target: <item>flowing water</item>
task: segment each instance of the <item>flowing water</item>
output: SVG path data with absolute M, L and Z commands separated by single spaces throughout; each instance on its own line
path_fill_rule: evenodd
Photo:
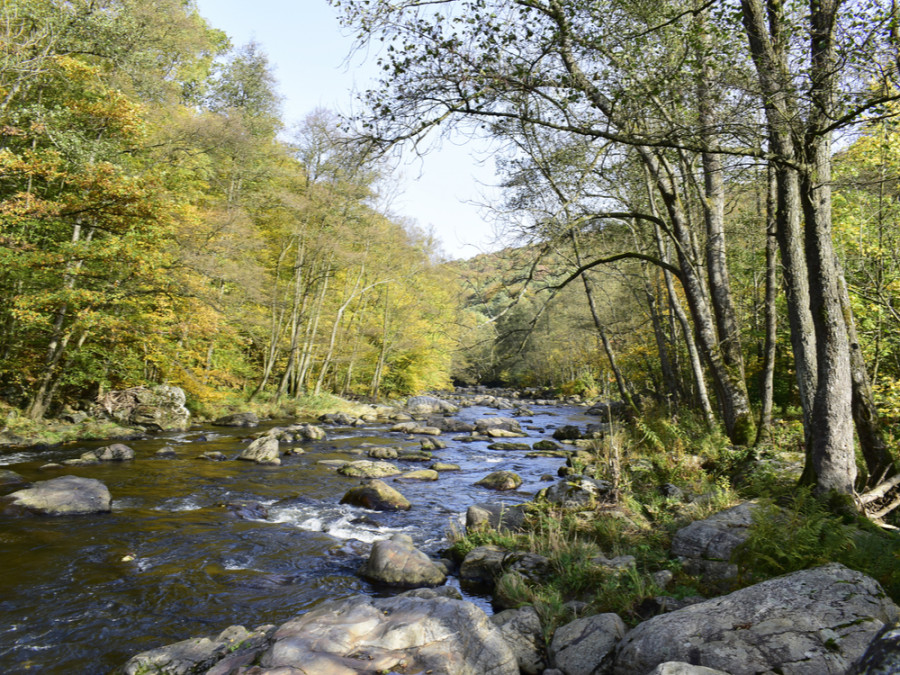
M 375 587 L 356 575 L 372 542 L 399 531 L 411 535 L 417 546 L 433 556 L 446 544 L 447 529 L 462 522 L 467 506 L 480 501 L 523 502 L 546 484 L 540 477 L 555 474 L 563 459 L 525 457 L 525 452 L 489 450 L 486 442 L 452 442 L 452 432 L 440 436 L 450 447 L 434 452 L 434 460 L 459 464 L 462 471 L 442 473 L 436 483 L 392 483 L 414 504 L 409 512 L 377 513 L 338 504 L 343 494 L 360 480 L 343 477 L 318 461 L 329 459 L 357 460 L 367 444 L 418 447 L 420 442 L 377 424 L 351 428 L 327 427 L 328 440 L 300 443 L 307 453 L 283 458 L 279 467 L 232 461 L 219 462 L 197 459 L 202 452 L 219 451 L 235 458 L 251 435 L 277 424 L 271 423 L 249 431 L 204 426 L 127 443 L 136 451 L 136 461 L 41 471 L 45 463 L 69 459 L 107 443 L 79 443 L 57 448 L 0 453 L 0 464 L 34 482 L 68 474 L 100 479 L 113 494 L 112 514 L 75 517 L 0 518 L 0 673 L 109 673 L 137 652 L 194 636 L 216 634 L 230 625 L 280 624 L 326 600 L 361 594 L 389 594 L 391 590 Z M 519 419 L 529 438 L 508 440 L 532 442 L 547 437 L 557 425 L 588 423 L 581 408 L 533 407 L 534 416 Z M 472 484 L 499 469 L 516 471 L 525 482 L 513 493 L 494 493 Z M 268 516 L 238 517 L 225 505 L 246 500 L 266 505 Z M 455 416 L 464 422 L 508 412 L 470 406 Z M 154 453 L 166 444 L 176 448 L 177 459 L 158 459 Z M 401 469 L 412 470 L 429 465 L 394 461 Z M 466 595 L 490 612 L 487 599 Z

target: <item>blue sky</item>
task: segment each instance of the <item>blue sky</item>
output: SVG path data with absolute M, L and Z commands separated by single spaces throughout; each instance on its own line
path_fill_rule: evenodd
M 236 46 L 255 40 L 269 56 L 282 95 L 285 121 L 290 124 L 301 120 L 319 106 L 346 113 L 351 109 L 354 89 L 365 90 L 375 69 L 359 55 L 351 55 L 352 40 L 338 24 L 336 11 L 323 0 L 196 0 L 200 14 L 214 27 L 225 31 Z M 479 162 L 466 147 L 445 140 L 439 149 L 420 159 L 411 159 L 400 166 L 398 195 L 391 201 L 391 209 L 396 215 L 414 220 L 419 227 L 433 230 L 442 243 L 442 250 L 451 258 L 467 258 L 495 248 L 491 226 L 484 220 L 482 208 L 467 202 L 483 202 L 494 179 L 492 161 Z

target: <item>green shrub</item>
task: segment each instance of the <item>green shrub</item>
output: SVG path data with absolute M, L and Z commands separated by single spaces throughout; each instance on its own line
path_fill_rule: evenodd
M 738 566 L 740 583 L 747 585 L 775 576 L 846 558 L 854 547 L 854 528 L 826 508 L 824 504 L 813 496 L 810 488 L 799 488 L 788 505 L 780 507 L 769 501 L 761 504 L 753 513 L 748 539 L 736 549 L 732 559 Z

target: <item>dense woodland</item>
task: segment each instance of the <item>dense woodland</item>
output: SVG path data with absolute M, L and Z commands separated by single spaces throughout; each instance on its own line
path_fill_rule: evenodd
M 447 385 L 455 299 L 428 235 L 390 218 L 378 204 L 387 171 L 344 137 L 335 116 L 320 109 L 292 126 L 280 118 L 278 90 L 261 46 L 237 46 L 199 17 L 190 1 L 17 1 L 3 2 L 0 75 L 0 246 L 0 378 L 5 396 L 33 419 L 115 388 L 167 381 L 185 388 L 194 406 L 209 404 L 229 391 L 279 397 L 325 391 L 371 395 L 404 394 Z
M 260 45 L 233 46 L 184 0 L 11 0 L 0 11 L 0 382 L 4 399 L 35 419 L 115 388 L 165 381 L 184 387 L 195 410 L 232 396 L 270 400 L 324 392 L 360 396 L 401 396 L 461 383 L 551 387 L 564 393 L 618 398 L 637 409 L 696 410 L 740 447 L 768 439 L 774 412 L 802 419 L 807 457 L 805 480 L 819 489 L 850 493 L 890 480 L 900 396 L 900 143 L 897 8 L 883 0 L 849 4 L 820 0 L 805 5 L 768 0 L 665 2 L 331 0 L 347 26 L 380 58 L 385 78 L 363 97 L 367 112 L 351 121 L 318 110 L 294 125 L 280 118 L 277 86 Z M 384 153 L 400 143 L 458 131 L 493 138 L 504 199 L 493 207 L 512 247 L 463 262 L 445 263 L 430 236 L 390 216 L 381 196 L 392 184 Z

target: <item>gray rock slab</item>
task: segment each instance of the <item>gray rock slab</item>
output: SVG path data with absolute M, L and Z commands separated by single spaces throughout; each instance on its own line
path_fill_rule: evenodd
M 891 624 L 898 619 L 898 608 L 874 579 L 835 563 L 768 580 L 732 593 L 652 618 L 633 629 L 620 644 L 616 653 L 614 673 L 620 675 L 649 672 L 658 665 L 670 661 L 681 661 L 724 671 L 733 675 L 750 675 L 779 672 L 785 675 L 843 675 L 863 653 L 875 634 L 886 624 Z
M 549 658 L 552 666 L 558 668 L 568 675 L 597 675 L 608 672 L 612 662 L 613 650 L 626 633 L 627 627 L 618 614 L 606 613 L 577 619 L 558 628 L 555 632 L 549 647 Z
M 100 480 L 71 476 L 62 476 L 45 481 L 38 482 L 28 488 L 11 493 L 2 499 L 14 511 L 23 511 L 46 515 L 81 515 L 108 512 L 111 510 L 111 497 L 108 489 Z
M 307 675 L 351 675 L 361 672 L 439 673 L 443 675 L 518 675 L 519 670 L 515 656 L 499 630 L 479 608 L 471 603 L 420 591 L 415 594 L 377 599 L 358 597 L 327 603 L 283 625 L 274 636 L 274 644 L 261 656 L 262 675 L 297 672 Z

